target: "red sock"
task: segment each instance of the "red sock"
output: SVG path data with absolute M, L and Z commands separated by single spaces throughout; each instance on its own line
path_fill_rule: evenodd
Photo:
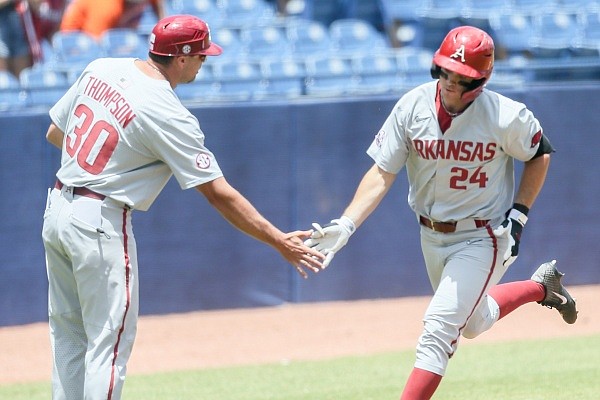
M 512 282 L 495 286 L 490 289 L 488 294 L 496 301 L 500 309 L 500 314 L 499 319 L 504 317 L 517 308 L 527 303 L 536 301 L 539 302 L 543 300 L 545 296 L 545 289 L 543 285 L 534 281 L 528 280 L 522 281 Z
M 429 371 L 423 370 L 415 367 L 408 379 L 400 400 L 428 400 L 432 397 L 438 386 L 443 376 L 441 376 Z

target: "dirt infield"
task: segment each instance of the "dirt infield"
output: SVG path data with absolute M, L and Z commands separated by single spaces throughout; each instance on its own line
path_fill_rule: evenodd
M 137 340 L 129 366 L 129 374 L 135 374 L 236 365 L 322 359 L 351 355 L 365 355 L 413 348 L 421 329 L 421 319 L 430 297 L 289 305 L 267 308 L 202 312 L 162 316 L 148 316 L 140 319 Z M 600 330 L 600 314 L 596 308 L 600 286 L 576 286 L 569 289 L 578 302 L 579 318 L 575 325 L 566 325 L 555 310 L 546 309 L 536 304 L 528 304 L 501 321 L 492 329 L 474 340 L 463 340 L 462 345 L 483 342 L 598 334 Z M 0 384 L 49 380 L 51 367 L 47 324 L 40 323 L 22 326 L 0 328 Z

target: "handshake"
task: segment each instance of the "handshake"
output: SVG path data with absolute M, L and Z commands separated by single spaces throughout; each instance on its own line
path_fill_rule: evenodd
M 356 227 L 353 221 L 348 216 L 343 216 L 338 219 L 334 219 L 329 223 L 322 226 L 317 223 L 312 223 L 313 231 L 310 238 L 305 240 L 304 244 L 322 253 L 326 257 L 322 264 L 323 269 L 328 266 L 336 254 L 348 241 L 350 237 L 355 231 Z

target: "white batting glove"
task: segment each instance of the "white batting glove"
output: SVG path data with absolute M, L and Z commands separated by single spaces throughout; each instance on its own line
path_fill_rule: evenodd
M 504 261 L 503 265 L 507 267 L 511 265 L 516 259 L 518 255 L 520 240 L 522 231 L 528 219 L 526 212 L 528 211 L 526 207 L 522 206 L 518 208 L 524 207 L 521 211 L 515 208 L 511 208 L 506 218 L 499 227 L 493 230 L 494 235 L 497 237 L 505 237 L 508 239 L 509 245 L 503 257 Z
M 334 219 L 330 223 L 323 226 L 317 223 L 312 224 L 314 229 L 311 237 L 303 243 L 307 246 L 313 248 L 325 255 L 326 257 L 322 264 L 323 269 L 328 266 L 336 254 L 342 247 L 346 245 L 350 237 L 356 229 L 354 222 L 348 216 L 343 216 L 338 219 Z

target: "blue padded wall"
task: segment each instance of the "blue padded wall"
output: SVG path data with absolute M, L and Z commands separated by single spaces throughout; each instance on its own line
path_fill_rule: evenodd
M 308 302 L 427 295 L 431 293 L 422 260 L 416 220 L 406 203 L 407 189 L 406 178 L 403 171 L 388 196 L 357 232 L 328 269 L 303 281 L 274 250 L 240 233 L 228 223 L 194 190 L 182 191 L 172 179 L 149 212 L 134 212 L 133 222 L 139 252 L 142 315 L 238 307 L 272 306 L 288 302 Z M 206 145 L 215 152 L 228 180 L 282 230 L 308 229 L 314 220 L 325 222 L 338 217 L 351 198 L 362 175 L 372 164 L 365 151 L 395 102 L 393 97 L 366 97 L 353 99 L 304 101 L 295 103 L 253 103 L 192 108 L 206 134 Z M 592 107 L 600 96 L 600 85 L 570 88 L 536 88 L 510 95 L 527 103 L 541 121 L 556 150 L 545 186 L 533 209 L 524 232 L 520 255 L 503 280 L 527 279 L 540 263 L 556 257 L 569 285 L 600 283 L 600 251 L 595 242 L 600 235 L 598 200 L 600 196 L 599 163 L 595 154 L 600 146 L 600 116 Z M 0 175 L 1 181 L 0 224 L 0 326 L 46 320 L 47 288 L 41 232 L 46 189 L 53 184 L 60 154 L 43 139 L 50 120 L 45 113 L 6 113 L 0 116 Z

